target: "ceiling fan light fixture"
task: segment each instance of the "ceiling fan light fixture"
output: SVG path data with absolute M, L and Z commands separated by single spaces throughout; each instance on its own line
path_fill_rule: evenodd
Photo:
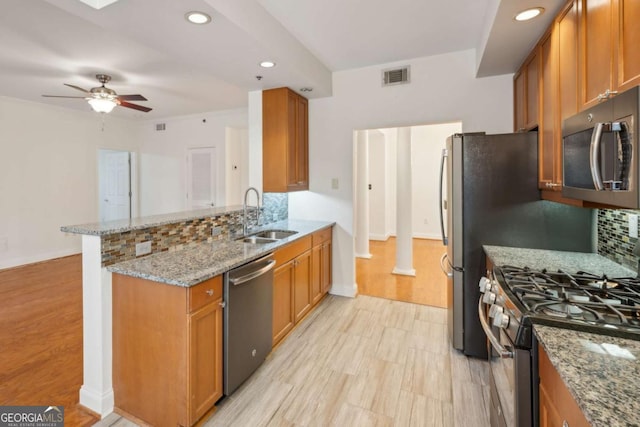
M 544 13 L 545 9 L 542 7 L 533 7 L 535 8 L 530 8 L 522 11 L 515 15 L 514 19 L 517 21 L 527 21 L 532 19 L 535 18 L 543 13 Z
M 205 13 L 197 11 L 192 11 L 185 14 L 185 18 L 191 23 L 199 25 L 203 25 L 208 23 L 212 20 L 211 16 Z
M 94 111 L 100 113 L 109 113 L 113 110 L 117 103 L 115 99 L 103 98 L 89 98 L 88 102 Z

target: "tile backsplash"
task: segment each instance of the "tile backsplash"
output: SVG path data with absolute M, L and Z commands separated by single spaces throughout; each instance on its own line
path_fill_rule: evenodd
M 599 209 L 597 217 L 598 227 L 597 226 L 598 240 L 598 254 L 599 254 L 617 263 L 636 271 L 638 267 L 638 258 L 633 254 L 633 250 L 639 239 L 629 237 L 629 231 L 628 214 L 634 214 L 639 215 L 640 211 L 634 210 Z

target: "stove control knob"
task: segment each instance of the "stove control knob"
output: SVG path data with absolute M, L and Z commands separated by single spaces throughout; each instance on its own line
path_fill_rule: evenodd
M 483 302 L 486 304 L 492 304 L 495 302 L 496 296 L 493 292 L 488 291 L 484 294 L 483 298 Z
M 479 284 L 480 292 L 483 293 L 491 290 L 492 286 L 491 280 L 484 276 L 480 279 Z
M 490 318 L 494 318 L 498 313 L 503 313 L 504 308 L 498 305 L 494 304 L 490 307 L 489 314 L 489 316 Z
M 501 306 L 501 307 L 505 305 L 505 297 L 502 295 L 497 295 L 495 305 Z
M 509 315 L 506 313 L 496 313 L 495 317 L 494 318 L 493 325 L 500 328 L 505 329 L 509 326 L 510 320 Z

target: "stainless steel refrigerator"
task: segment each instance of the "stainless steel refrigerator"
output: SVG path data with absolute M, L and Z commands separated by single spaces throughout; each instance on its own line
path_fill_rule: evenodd
M 448 329 L 453 346 L 468 355 L 487 358 L 486 337 L 481 327 L 478 314 L 479 280 L 486 271 L 483 244 L 491 245 L 586 252 L 592 252 L 596 247 L 592 237 L 594 216 L 592 210 L 541 200 L 538 188 L 538 152 L 536 132 L 490 135 L 482 133 L 456 134 L 448 138 L 442 157 L 440 176 L 440 204 L 443 241 L 448 248 L 442 259 L 443 269 L 448 275 Z

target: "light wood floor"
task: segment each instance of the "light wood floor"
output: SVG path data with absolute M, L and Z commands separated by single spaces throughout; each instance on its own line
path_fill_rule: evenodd
M 392 237 L 385 241 L 370 241 L 370 247 L 371 259 L 356 258 L 356 280 L 359 294 L 440 307 L 446 307 L 446 277 L 442 272 L 439 265 L 439 261 L 446 248 L 440 240 L 418 239 L 413 239 L 413 257 L 416 277 L 392 274 L 396 259 L 396 239 Z
M 208 427 L 313 426 L 422 426 L 488 427 L 488 362 L 468 358 L 450 347 L 446 331 L 446 311 L 442 309 L 360 295 L 356 298 L 329 296 L 278 346 L 254 375 L 230 397 L 223 401 L 217 412 L 204 425 Z M 113 416 L 99 425 L 136 426 L 126 420 Z
M 78 407 L 78 395 L 82 380 L 82 292 L 81 257 L 78 255 L 11 269 L 0 270 L 0 405 L 63 405 L 65 413 L 65 426 L 89 426 L 97 422 L 97 417 Z

